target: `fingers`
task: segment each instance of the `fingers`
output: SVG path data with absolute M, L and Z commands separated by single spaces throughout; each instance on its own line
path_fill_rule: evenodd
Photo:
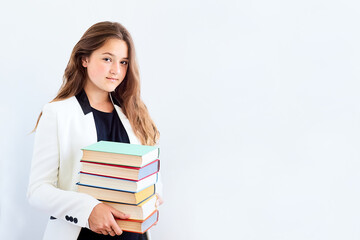
M 115 218 L 125 219 L 129 218 L 131 216 L 128 214 L 126 214 L 119 211 L 109 206 L 111 212 L 114 217 Z M 111 226 L 113 230 L 116 235 L 120 235 L 122 234 L 122 230 L 121 229 L 114 219 L 112 223 L 111 222 Z
M 125 219 L 129 217 L 129 215 L 123 213 L 118 211 L 115 209 L 105 204 L 102 203 L 95 206 L 89 218 L 89 225 L 91 230 L 97 233 L 105 235 L 109 235 L 113 236 L 122 234 L 122 230 L 121 229 L 115 220 L 115 218 L 120 218 Z
M 117 235 L 121 235 L 122 234 L 121 228 L 120 230 L 121 232 L 118 234 L 116 234 L 116 232 L 114 230 L 110 229 L 106 230 L 102 230 L 97 232 L 96 233 L 104 235 L 109 235 L 113 236 Z
M 113 236 L 117 235 L 121 235 L 123 232 L 119 226 L 116 222 L 115 219 L 113 219 L 109 221 L 109 226 L 104 226 L 103 229 L 100 230 L 100 233 L 104 235 L 109 235 Z
M 156 198 L 157 198 L 155 206 L 158 207 L 163 204 L 164 201 L 163 201 L 162 197 L 158 194 L 156 194 Z
M 126 214 L 123 213 L 117 210 L 116 209 L 109 206 L 111 212 L 114 217 L 112 222 L 111 220 L 111 227 L 115 235 L 121 235 L 122 233 L 122 231 L 118 224 L 116 222 L 115 218 L 126 219 L 130 217 L 130 215 Z
M 128 214 L 126 214 L 119 211 L 113 208 L 111 208 L 111 211 L 114 217 L 117 218 L 123 219 L 127 219 L 131 216 Z
M 114 235 L 121 235 L 122 233 L 122 231 L 118 224 L 117 224 L 115 220 L 113 220 L 112 227 L 112 229 L 114 233 Z
M 110 235 L 113 236 L 117 235 L 121 235 L 123 233 L 121 229 L 120 228 L 119 226 L 116 230 L 115 228 L 114 231 L 112 231 Z
M 114 236 L 116 235 L 114 231 L 112 230 L 110 231 L 108 231 L 108 233 L 109 235 Z

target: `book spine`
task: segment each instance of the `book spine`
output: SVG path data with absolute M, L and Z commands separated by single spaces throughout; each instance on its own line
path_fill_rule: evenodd
M 138 182 L 151 176 L 158 173 L 158 171 L 147 176 L 141 179 L 136 180 L 132 179 L 122 178 L 111 176 L 104 175 L 100 174 L 90 173 L 83 171 L 78 172 L 81 174 L 87 174 L 101 177 L 112 178 L 122 180 L 136 182 Z M 157 178 L 158 180 L 158 177 Z M 156 181 L 157 183 L 157 180 Z

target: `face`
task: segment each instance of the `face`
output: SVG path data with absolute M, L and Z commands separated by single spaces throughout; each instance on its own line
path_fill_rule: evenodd
M 102 47 L 92 52 L 90 56 L 82 59 L 82 64 L 87 70 L 87 78 L 85 86 L 86 88 L 90 88 L 93 90 L 106 93 L 114 91 L 117 86 L 122 82 L 126 74 L 128 66 L 128 48 L 126 42 L 122 40 L 116 39 L 108 39 Z

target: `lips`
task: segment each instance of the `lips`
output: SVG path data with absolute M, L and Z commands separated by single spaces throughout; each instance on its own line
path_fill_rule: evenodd
M 109 80 L 114 81 L 118 81 L 118 79 L 117 78 L 113 78 L 105 77 Z

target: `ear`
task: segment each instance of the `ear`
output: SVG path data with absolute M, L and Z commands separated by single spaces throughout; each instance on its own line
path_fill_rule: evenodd
M 81 59 L 82 63 L 82 66 L 86 68 L 88 66 L 88 62 L 89 58 L 87 57 L 82 57 L 82 61 Z

